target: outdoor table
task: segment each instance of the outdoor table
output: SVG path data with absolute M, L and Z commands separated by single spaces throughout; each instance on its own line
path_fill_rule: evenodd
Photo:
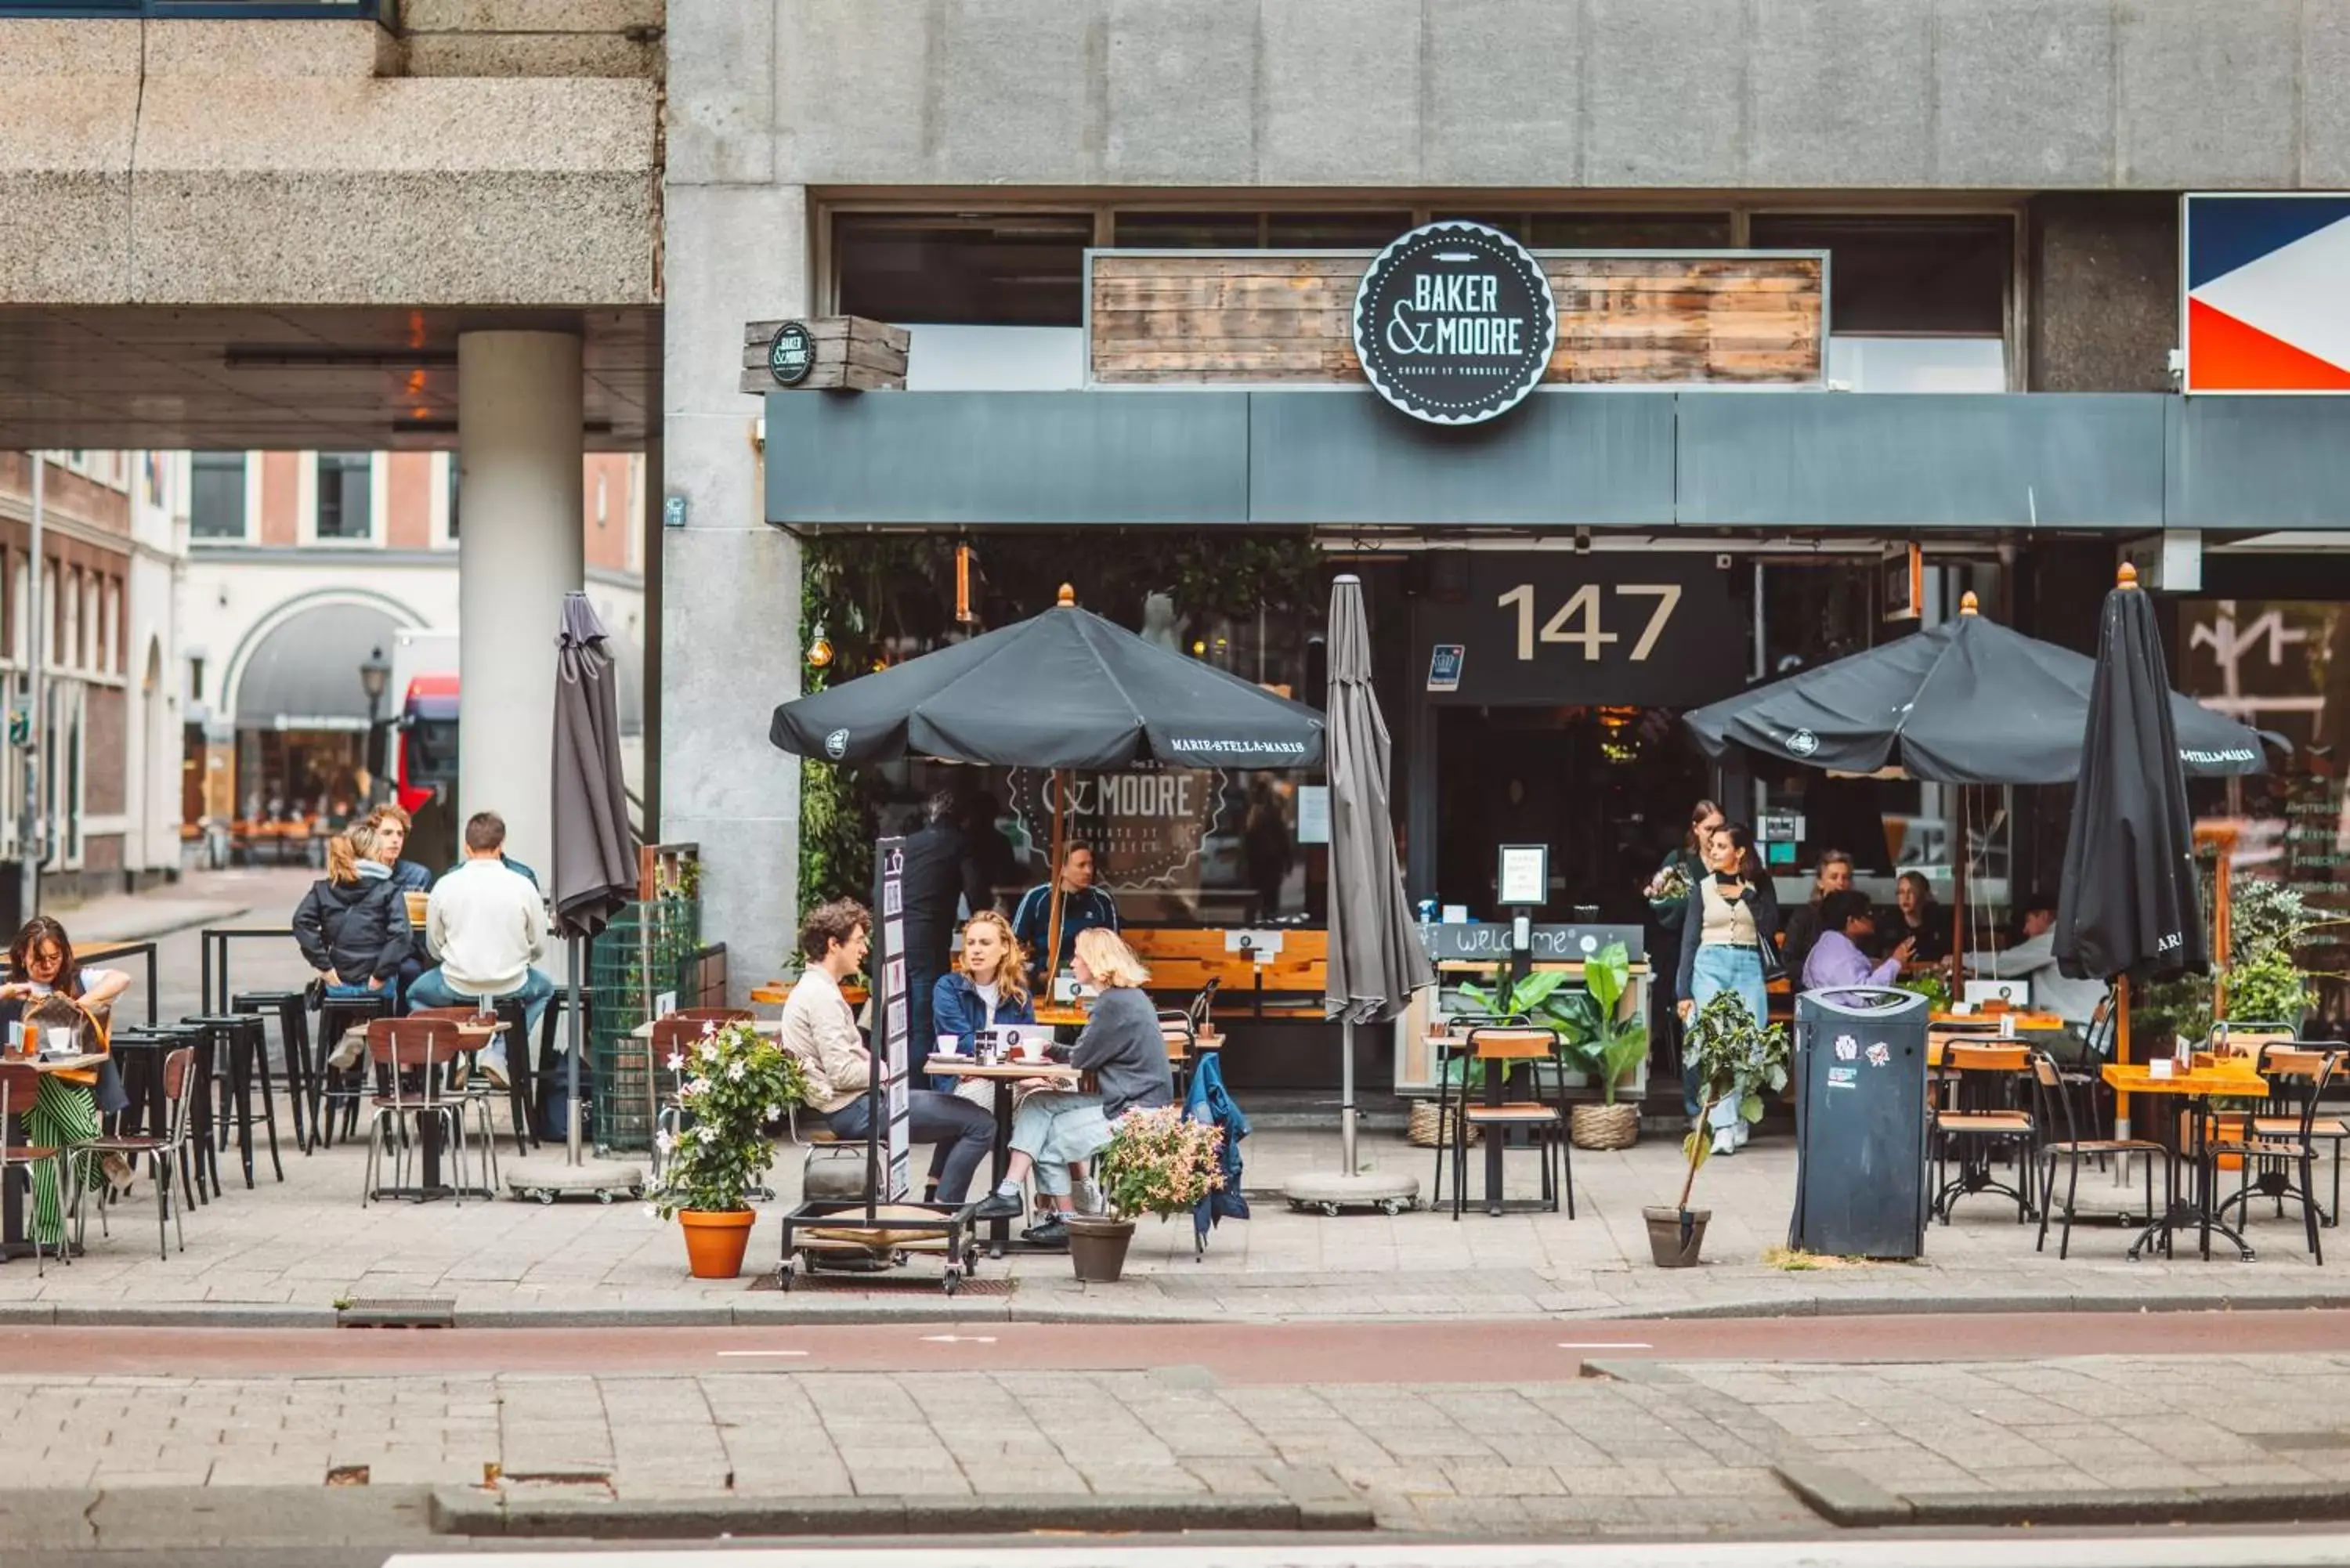
M 983 1064 L 972 1056 L 934 1054 L 926 1062 L 924 1070 L 933 1076 L 1013 1084 L 1042 1078 L 1075 1090 L 1083 1076 L 1076 1069 L 1048 1061 Z M 1003 1183 L 1008 1169 L 1014 1096 L 1000 1090 L 993 1096 L 995 1122 L 990 1189 Z M 1010 1219 L 990 1221 L 990 1256 L 1000 1259 L 1010 1243 Z
M 1055 1027 L 1082 1027 L 1088 1020 L 1088 1015 L 1081 1007 L 1068 1003 L 1044 1002 L 1034 1005 L 1035 1021 L 1039 1025 Z
M 2244 1059 L 2227 1059 L 2218 1065 L 2158 1078 L 2144 1064 L 2108 1064 L 2103 1068 L 2103 1080 L 2120 1095 L 2171 1095 L 2186 1102 L 2200 1127 L 2210 1099 L 2216 1097 L 2265 1098 L 2270 1092 L 2265 1079 Z M 2210 1202 L 2217 1176 L 2199 1161 L 2192 1201 L 2180 1199 L 2178 1172 L 2182 1152 L 2178 1115 L 2158 1116 L 2158 1139 L 2168 1154 L 2166 1211 L 2151 1220 L 2128 1251 L 2134 1261 L 2159 1232 L 2163 1254 L 2172 1257 L 2175 1231 L 2186 1226 L 2217 1231 L 2237 1245 L 2242 1261 L 2252 1262 L 2256 1251 L 2240 1234 L 2219 1220 Z M 2202 1255 L 2209 1257 L 2207 1233 Z
M 25 1204 L 18 1182 L 0 1183 L 0 1260 L 15 1260 L 34 1255 L 35 1245 L 25 1231 Z M 40 1075 L 89 1070 L 106 1060 L 102 1053 L 55 1058 L 9 1056 L 12 1064 L 33 1067 Z M 23 1108 L 13 1106 L 5 1135 L 10 1143 L 21 1143 L 24 1136 L 21 1124 Z

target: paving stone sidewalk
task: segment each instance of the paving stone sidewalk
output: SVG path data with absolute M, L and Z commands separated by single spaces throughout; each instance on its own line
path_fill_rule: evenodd
M 2350 1483 L 2350 1356 L 2076 1358 L 1939 1366 L 1646 1363 L 1635 1379 L 1494 1385 L 1220 1386 L 1201 1369 L 1060 1375 L 715 1373 L 703 1376 L 556 1376 L 0 1378 L 0 1428 L 11 1433 L 11 1487 L 29 1489 L 322 1486 L 331 1472 L 374 1486 L 426 1483 L 502 1490 L 511 1497 L 645 1500 L 905 1496 L 1252 1494 L 1331 1477 L 1372 1506 L 1383 1528 L 1471 1533 L 1808 1532 L 1822 1523 L 1782 1482 L 1775 1466 L 1833 1463 L 1916 1498 L 2020 1491 L 2052 1500 L 2130 1489 Z

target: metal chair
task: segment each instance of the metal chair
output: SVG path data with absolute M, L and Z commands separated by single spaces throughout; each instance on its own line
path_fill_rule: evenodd
M 2152 1140 L 2082 1138 L 2074 1109 L 2074 1088 L 2046 1052 L 2032 1053 L 2033 1084 L 2038 1126 L 2043 1137 L 2037 1157 L 2043 1158 L 2041 1220 L 2035 1251 L 2043 1251 L 2052 1214 L 2057 1206 L 2054 1180 L 2056 1160 L 2061 1157 L 2068 1162 L 2067 1181 L 2063 1200 L 2064 1221 L 2060 1236 L 2060 1261 L 2068 1258 L 2070 1231 L 2074 1220 L 2077 1181 L 2082 1162 L 2131 1154 L 2148 1156 L 2145 1168 L 2147 1218 L 2155 1218 L 2152 1156 L 2168 1159 L 2168 1150 Z
M 1945 1066 L 1955 1083 L 1956 1106 L 1935 1110 L 1933 1119 L 1936 1197 L 1933 1206 L 1946 1226 L 1958 1199 L 1985 1190 L 2004 1193 L 2017 1199 L 2019 1225 L 2027 1221 L 2031 1212 L 2032 1163 L 2030 1152 L 2038 1132 L 2031 1114 L 2013 1106 L 2015 1077 L 2028 1069 L 2030 1052 L 2022 1045 L 1952 1044 L 1945 1051 Z M 1989 1158 L 2001 1147 L 2014 1155 L 2019 1185 L 2011 1186 L 1992 1177 Z M 1958 1149 L 1958 1175 L 1943 1179 L 1952 1149 Z
M 2321 1220 L 2324 1212 L 2314 1199 L 2313 1176 L 2322 1098 L 2344 1059 L 2343 1049 L 2322 1050 L 2271 1046 L 2264 1065 L 2272 1077 L 2300 1087 L 2297 1113 L 2290 1117 L 2255 1117 L 2242 1137 L 2209 1138 L 2205 1149 L 2207 1194 L 2217 1158 L 2233 1155 L 2239 1160 L 2239 1192 L 2217 1206 L 2205 1205 L 2200 1250 L 2209 1258 L 2210 1228 L 2232 1207 L 2242 1206 L 2248 1220 L 2250 1199 L 2259 1192 L 2284 1198 L 2299 1202 L 2314 1265 L 2322 1266 Z M 2255 1189 L 2251 1184 L 2255 1164 L 2275 1170 L 2285 1179 L 2280 1187 Z M 2262 1131 L 2263 1120 L 2275 1131 Z
M 2332 1144 L 2332 1201 L 2321 1213 L 2321 1223 L 2328 1228 L 2338 1223 L 2341 1212 L 2341 1188 L 2345 1140 L 2350 1140 L 2350 1121 L 2339 1113 L 2322 1110 L 2310 1124 L 2309 1136 L 2313 1140 Z M 2292 1136 L 2299 1108 L 2293 1093 L 2272 1093 L 2271 1104 L 2253 1118 L 2251 1130 L 2259 1137 Z M 2329 1051 L 2350 1053 L 2350 1042 L 2326 1040 L 2294 1043 L 2284 1049 L 2322 1053 Z M 2272 1089 L 2290 1090 L 2292 1075 L 2287 1075 L 2288 1083 L 2272 1085 Z M 2263 1063 L 2263 1070 L 2273 1074 L 2278 1071 Z M 2282 1214 L 2281 1196 L 2277 1210 Z
M 237 993 L 230 1002 L 231 1012 L 276 1016 L 280 1051 L 293 1133 L 299 1151 L 307 1156 L 311 1152 L 317 1133 L 307 1118 L 315 1098 L 307 1005 L 300 991 L 260 991 Z
M 238 1146 L 244 1183 L 249 1190 L 255 1186 L 255 1156 L 253 1092 L 256 1075 L 261 1093 L 261 1110 L 276 1179 L 282 1183 L 284 1175 L 278 1147 L 265 1023 L 255 1010 L 189 1018 L 184 1024 L 205 1031 L 212 1045 L 213 1078 L 220 1092 L 216 1134 L 218 1149 L 226 1150 L 233 1132 Z
M 505 1091 L 499 1090 L 482 1074 L 469 1072 L 462 1087 L 454 1091 L 463 1113 L 472 1113 L 480 1135 L 484 1189 L 496 1191 L 499 1174 L 491 1107 L 493 1101 Z M 479 1023 L 480 1013 L 473 1007 L 418 1008 L 407 1015 L 412 1019 L 432 1019 L 445 1021 L 461 1029 Z
M 1502 1137 L 1510 1128 L 1525 1128 L 1541 1155 L 1541 1192 L 1544 1204 L 1555 1211 L 1560 1204 L 1553 1170 L 1554 1150 L 1565 1142 L 1565 1116 L 1558 1106 L 1541 1098 L 1539 1085 L 1530 1086 L 1531 1100 L 1509 1100 L 1509 1075 L 1522 1063 L 1533 1074 L 1536 1064 L 1554 1059 L 1558 1046 L 1555 1033 L 1544 1028 L 1500 1026 L 1472 1029 L 1463 1047 L 1464 1059 L 1482 1064 L 1487 1073 L 1500 1072 L 1499 1093 L 1479 1102 L 1465 1097 L 1455 1124 L 1451 1148 L 1454 1179 L 1453 1219 L 1459 1220 L 1464 1206 L 1469 1129 L 1478 1127 L 1487 1137 Z M 1489 1195 L 1489 1203 L 1498 1205 L 1502 1199 L 1498 1193 Z
M 1452 1045 L 1437 1042 L 1431 1047 L 1435 1057 L 1431 1064 L 1438 1089 L 1437 1127 L 1430 1200 L 1431 1210 L 1441 1207 L 1443 1178 L 1457 1126 L 1457 1113 L 1452 1108 L 1451 1060 L 1455 1054 Z M 1455 1032 L 1514 1022 L 1497 1014 L 1465 1012 L 1446 1021 Z M 1461 1064 L 1461 1098 L 1465 1102 L 1473 1069 L 1464 1049 L 1458 1057 Z
M 457 1204 L 462 1205 L 464 1127 L 463 1098 L 451 1098 L 444 1089 L 445 1069 L 465 1054 L 454 1022 L 435 1018 L 377 1019 L 368 1026 L 367 1050 L 378 1081 L 362 1191 L 362 1208 L 379 1194 L 382 1151 L 387 1145 L 393 1147 L 393 1187 L 402 1187 L 409 1148 L 408 1118 L 414 1118 L 420 1137 L 425 1134 L 425 1122 L 436 1122 L 446 1128 L 458 1179 L 450 1183 Z
M 32 1192 L 34 1170 L 45 1164 L 53 1168 L 61 1205 L 68 1200 L 68 1165 L 64 1148 L 51 1146 L 10 1143 L 5 1137 L 6 1127 L 31 1108 L 40 1088 L 41 1074 L 29 1062 L 0 1062 L 0 1187 L 20 1171 L 26 1182 L 27 1216 L 33 1205 Z M 38 1278 L 46 1275 L 37 1224 L 28 1224 Z M 59 1244 L 49 1249 L 56 1256 L 67 1257 L 61 1236 Z
M 80 1147 L 80 1152 L 119 1155 L 128 1159 L 146 1158 L 157 1195 L 160 1257 L 168 1262 L 171 1235 L 176 1231 L 181 1252 L 184 1253 L 183 1202 L 175 1206 L 172 1200 L 172 1182 L 175 1168 L 186 1182 L 184 1157 L 190 1125 L 191 1089 L 196 1070 L 197 1051 L 189 1045 L 172 1049 L 163 1062 L 161 1088 L 165 1107 L 165 1127 L 158 1134 L 106 1136 Z M 85 1189 L 78 1193 L 75 1210 L 75 1244 L 80 1247 L 86 1235 Z M 99 1206 L 102 1235 L 111 1236 L 105 1214 L 112 1195 L 102 1189 Z
M 318 1019 L 314 1070 L 311 1075 L 313 1096 L 312 1123 L 321 1147 L 332 1146 L 338 1112 L 345 1137 L 355 1135 L 359 1105 L 368 1096 L 364 1065 L 338 1071 L 328 1064 L 343 1034 L 354 1024 L 363 1027 L 392 1016 L 394 999 L 389 990 L 363 996 L 337 997 L 322 995 L 317 1009 Z

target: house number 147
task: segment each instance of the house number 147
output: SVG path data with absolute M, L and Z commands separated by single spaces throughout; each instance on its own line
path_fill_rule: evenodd
M 1516 659 L 1525 662 L 1535 659 L 1535 643 L 1579 645 L 1587 662 L 1599 660 L 1603 646 L 1620 642 L 1619 634 L 1603 629 L 1600 585 L 1586 584 L 1577 588 L 1537 631 L 1535 591 L 1533 584 L 1521 584 L 1498 597 L 1498 606 L 1517 609 Z M 1683 587 L 1676 584 L 1618 584 L 1612 588 L 1617 596 L 1645 597 L 1654 601 L 1645 626 L 1629 655 L 1635 662 L 1648 659 L 1680 600 Z

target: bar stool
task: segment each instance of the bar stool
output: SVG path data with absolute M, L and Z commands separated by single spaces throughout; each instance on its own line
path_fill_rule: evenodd
M 317 1009 L 318 1020 L 312 1079 L 315 1096 L 313 1120 L 322 1147 L 332 1147 L 337 1112 L 340 1112 L 344 1137 L 356 1136 L 360 1104 L 371 1097 L 368 1081 L 370 1069 L 363 1063 L 338 1073 L 328 1064 L 342 1034 L 354 1026 L 364 1031 L 371 1022 L 393 1016 L 391 993 L 388 991 L 342 998 L 323 994 Z
M 238 993 L 231 1002 L 231 1012 L 276 1015 L 283 1067 L 289 1103 L 289 1115 L 299 1148 L 305 1156 L 310 1153 L 317 1135 L 310 1117 L 315 1097 L 307 1001 L 300 991 L 259 991 Z
M 278 1146 L 265 1023 L 257 1013 L 241 1012 L 184 1019 L 183 1024 L 203 1031 L 211 1040 L 211 1071 L 203 1075 L 208 1080 L 217 1076 L 222 1088 L 217 1141 L 220 1149 L 227 1147 L 233 1117 L 244 1183 L 249 1190 L 255 1186 L 255 1147 L 252 1093 L 256 1074 L 260 1083 L 262 1112 L 268 1141 L 268 1150 L 276 1179 L 282 1183 L 284 1175 Z M 218 1192 L 217 1167 L 215 1163 L 213 1186 Z M 205 1127 L 208 1144 L 212 1128 Z
M 543 1142 L 542 1110 L 549 1102 L 548 1086 L 561 1054 L 569 1045 L 566 1022 L 571 999 L 567 989 L 557 989 L 542 1016 L 531 1094 L 531 1143 L 535 1147 Z M 594 1026 L 594 1003 L 592 995 L 584 989 L 579 993 L 581 1015 L 579 1033 L 583 1054 L 589 1050 Z M 592 1089 L 592 1056 L 583 1054 L 580 1075 L 584 1092 Z M 557 1130 L 556 1140 L 562 1142 L 562 1133 Z

